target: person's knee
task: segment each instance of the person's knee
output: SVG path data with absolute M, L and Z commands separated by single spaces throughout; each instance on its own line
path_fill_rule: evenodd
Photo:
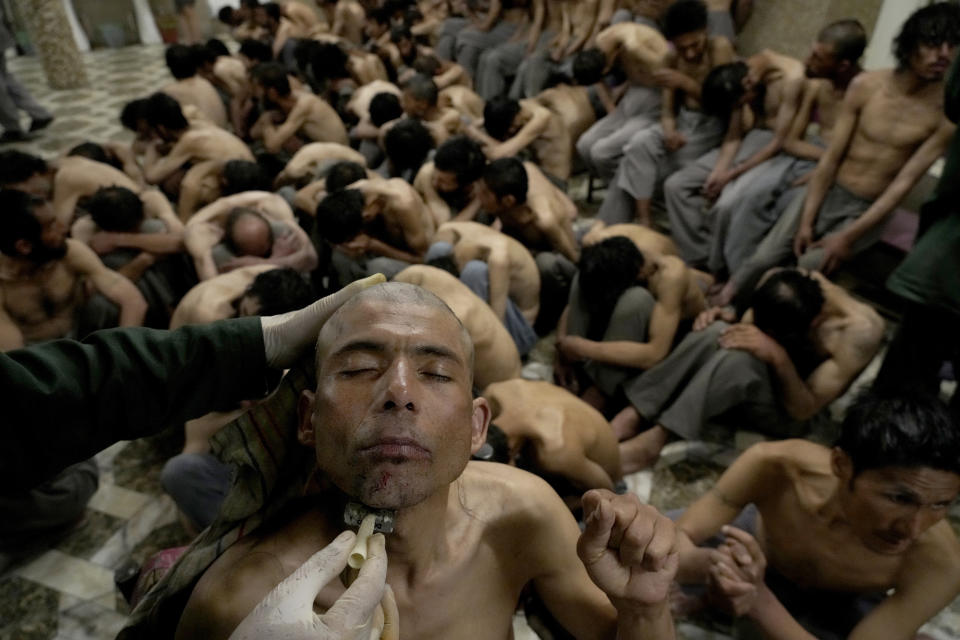
M 663 183 L 663 190 L 665 198 L 676 197 L 681 197 L 684 181 L 683 171 L 677 171 L 670 175 Z
M 424 262 L 428 263 L 435 259 L 453 254 L 453 246 L 450 242 L 438 241 L 431 244 L 424 258 Z
M 615 316 L 623 313 L 649 315 L 652 311 L 657 301 L 650 292 L 645 288 L 641 286 L 633 286 L 623 292 L 617 302 L 614 311 Z
M 478 260 L 472 260 L 465 264 L 460 273 L 460 280 L 472 290 L 476 290 L 477 287 L 487 288 L 489 281 L 489 268 L 486 262 Z
M 738 380 L 745 384 L 754 385 L 768 380 L 768 371 L 765 363 L 747 351 L 736 349 L 724 349 L 719 352 L 719 360 L 716 370 L 716 374 L 725 380 Z
M 166 462 L 161 472 L 160 481 L 164 491 L 172 497 L 175 502 L 189 501 L 191 497 L 196 495 L 199 489 L 203 488 L 211 481 L 212 469 L 214 459 L 209 454 L 195 453 L 184 453 L 173 457 Z

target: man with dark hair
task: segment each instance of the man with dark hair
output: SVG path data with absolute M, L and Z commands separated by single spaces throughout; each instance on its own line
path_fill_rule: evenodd
M 440 60 L 437 56 L 430 54 L 422 54 L 414 61 L 412 71 L 432 78 L 439 91 L 454 86 L 472 87 L 472 81 L 464 68 L 458 64 L 449 60 Z
M 401 179 L 377 180 L 366 179 L 354 183 L 348 189 L 328 195 L 317 207 L 316 220 L 316 232 L 319 237 L 335 246 L 333 265 L 340 283 L 347 283 L 369 274 L 380 272 L 390 277 L 410 264 L 422 262 L 436 229 L 432 216 L 419 195 L 410 184 Z
M 803 194 L 798 194 L 740 270 L 732 276 L 737 291 L 745 290 L 769 267 L 795 256 L 800 266 L 829 273 L 880 238 L 886 218 L 947 148 L 956 128 L 943 114 L 944 79 L 960 42 L 960 6 L 943 1 L 917 10 L 905 23 L 896 41 L 899 68 L 862 73 L 850 83 L 832 137 Z M 904 113 L 912 114 L 903 129 L 889 130 L 889 121 L 901 120 Z
M 568 302 L 557 331 L 558 358 L 555 367 L 557 381 L 601 410 L 621 384 L 643 370 L 648 370 L 667 357 L 672 347 L 705 308 L 704 297 L 695 273 L 676 256 L 644 254 L 630 238 L 614 236 L 582 249 L 578 273 L 571 286 Z M 580 377 L 588 384 L 580 384 Z
M 82 156 L 94 161 L 109 165 L 124 172 L 135 182 L 139 184 L 145 184 L 142 169 L 137 158 L 131 149 L 130 145 L 114 142 L 95 143 L 88 141 L 77 145 L 67 152 L 66 156 Z
M 751 307 L 736 324 L 735 315 L 716 307 L 703 312 L 694 323 L 694 329 L 662 362 L 621 386 L 631 404 L 611 421 L 621 440 L 621 455 L 625 474 L 653 465 L 671 435 L 696 440 L 708 422 L 717 418 L 724 424 L 749 425 L 749 429 L 781 436 L 798 436 L 804 423 L 841 395 L 877 352 L 883 340 L 884 322 L 872 308 L 862 303 L 818 273 L 789 269 L 772 272 L 751 296 Z M 635 436 L 643 421 L 652 427 Z
M 660 116 L 662 92 L 657 89 L 653 73 L 664 66 L 670 53 L 670 46 L 653 21 L 642 23 L 622 22 L 603 29 L 596 37 L 596 50 L 589 49 L 580 53 L 574 63 L 582 56 L 594 56 L 597 51 L 605 58 L 601 73 L 617 70 L 626 77 L 626 83 L 614 93 L 623 95 L 616 101 L 603 82 L 598 80 L 593 86 L 608 113 L 576 140 L 577 153 L 593 173 L 605 179 L 613 178 L 623 153 L 623 148 L 637 132 L 654 124 Z
M 267 151 L 274 152 L 284 149 L 294 152 L 304 144 L 311 142 L 334 142 L 348 145 L 347 131 L 338 114 L 327 102 L 307 91 L 292 92 L 286 70 L 281 64 L 271 63 L 261 68 L 255 80 L 255 92 L 269 110 L 264 112 L 251 130 L 251 136 L 262 139 Z
M 185 245 L 194 262 L 199 280 L 207 280 L 220 273 L 241 267 L 265 263 L 292 268 L 303 273 L 311 271 L 317 266 L 317 254 L 309 237 L 298 224 L 290 206 L 282 196 L 262 191 L 250 191 L 221 198 L 197 212 L 187 223 Z
M 733 61 L 735 54 L 731 43 L 722 36 L 709 36 L 707 29 L 707 7 L 702 0 L 679 0 L 668 8 L 664 20 L 664 35 L 674 45 L 675 53 L 667 58 L 665 67 L 654 72 L 655 79 L 662 88 L 662 106 L 659 124 L 648 127 L 636 133 L 623 148 L 623 157 L 598 216 L 609 225 L 637 220 L 640 224 L 651 225 L 651 202 L 659 186 L 672 174 L 690 163 L 720 143 L 725 123 L 710 105 L 709 91 L 716 77 L 713 70 Z
M 681 566 L 677 579 L 683 583 L 712 583 L 712 588 L 736 615 L 748 617 L 767 638 L 908 638 L 960 593 L 960 543 L 944 516 L 960 490 L 960 430 L 937 398 L 897 393 L 862 394 L 847 413 L 833 449 L 804 440 L 761 443 L 746 450 L 722 475 L 715 486 L 681 515 Z M 722 531 L 727 538 L 718 550 L 700 547 Z
M 259 163 L 247 160 L 209 160 L 195 165 L 187 171 L 181 183 L 178 210 L 180 219 L 186 222 L 197 210 L 221 197 L 249 191 L 270 191 L 273 187 L 273 181 L 268 177 Z
M 783 89 L 783 102 L 778 112 L 774 137 L 752 157 L 730 169 L 721 181 L 728 184 L 707 215 L 712 227 L 707 268 L 721 279 L 739 269 L 801 187 L 793 184 L 813 170 L 831 138 L 843 97 L 850 83 L 861 71 L 859 60 L 866 45 L 866 32 L 857 20 L 842 20 L 824 27 L 813 44 L 805 65 L 805 78 L 788 79 Z M 732 282 L 721 289 L 718 284 L 712 303 L 718 306 L 728 305 L 736 292 Z M 813 120 L 819 125 L 816 136 L 807 139 L 807 127 Z M 765 52 L 760 64 L 770 64 L 771 52 Z M 767 160 L 779 143 L 781 152 Z M 795 113 L 790 124 L 785 121 L 790 113 Z
M 28 343 L 64 337 L 77 330 L 88 331 L 103 328 L 110 325 L 92 326 L 95 314 L 100 320 L 98 304 L 85 298 L 83 283 L 88 280 L 103 298 L 119 308 L 119 326 L 140 326 L 147 308 L 144 299 L 130 281 L 104 266 L 93 251 L 81 243 L 66 237 L 67 228 L 55 216 L 49 203 L 25 192 L 4 188 L 0 193 L 0 209 L 5 213 L 0 229 L 0 260 L 3 275 L 0 279 L 0 350 L 19 348 Z
M 481 178 L 486 162 L 486 158 L 480 145 L 466 136 L 457 136 L 446 141 L 438 148 L 433 160 L 423 165 L 412 184 L 424 200 L 438 226 L 453 219 L 460 220 L 469 220 L 474 218 L 479 208 L 479 202 L 474 196 L 474 184 Z
M 331 167 L 325 178 L 325 185 L 327 193 L 334 193 L 342 191 L 351 185 L 363 179 L 367 178 L 367 169 L 362 165 L 355 162 L 339 162 Z
M 513 157 L 525 152 L 532 156 L 532 160 L 547 174 L 561 181 L 569 179 L 572 168 L 572 145 L 570 133 L 566 128 L 564 120 L 556 113 L 534 100 L 515 101 L 509 98 L 496 98 L 487 102 L 485 107 L 483 125 L 485 132 L 469 126 L 467 133 L 483 144 L 486 155 L 491 160 Z
M 310 37 L 309 31 L 299 24 L 285 16 L 279 4 L 275 2 L 268 2 L 256 6 L 253 10 L 253 17 L 255 24 L 265 31 L 272 43 L 271 49 L 274 58 L 284 62 L 288 67 L 293 68 L 293 50 L 297 39 Z
M 332 167 L 342 162 L 354 163 L 364 165 L 365 161 L 363 155 L 347 146 L 336 143 L 320 143 L 306 144 L 292 156 L 283 169 L 276 177 L 275 184 L 280 187 L 291 183 L 296 187 L 301 189 L 323 178 L 328 174 Z M 313 212 L 315 205 L 307 209 Z
M 211 82 L 197 72 L 200 62 L 198 54 L 192 47 L 181 44 L 169 45 L 166 51 L 166 63 L 175 81 L 165 86 L 160 90 L 176 99 L 184 107 L 191 106 L 195 108 L 218 127 L 227 127 L 227 115 L 224 103 Z
M 148 150 L 144 162 L 144 177 L 148 183 L 160 185 L 169 196 L 178 196 L 181 182 L 187 170 L 195 164 L 212 160 L 222 161 L 230 159 L 254 160 L 253 154 L 244 142 L 233 134 L 221 128 L 187 121 L 178 102 L 164 93 L 159 92 L 150 96 L 144 106 L 144 116 L 149 124 L 155 138 Z
M 438 105 L 438 88 L 431 77 L 421 74 L 416 74 L 405 83 L 401 100 L 406 115 L 422 122 L 428 129 L 433 137 L 436 144 L 442 144 L 452 135 L 456 134 L 461 128 L 461 121 L 459 112 L 451 108 L 441 109 Z
M 411 184 L 435 145 L 435 138 L 423 123 L 413 118 L 404 118 L 390 125 L 383 137 L 383 145 L 385 156 L 385 162 L 376 171 L 386 178 L 401 178 Z

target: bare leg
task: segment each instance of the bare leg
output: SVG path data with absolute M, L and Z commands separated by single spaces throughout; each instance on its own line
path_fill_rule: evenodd
M 632 406 L 629 405 L 616 415 L 610 423 L 617 438 L 621 441 L 634 437 L 638 432 L 642 418 L 637 410 Z
M 636 472 L 653 466 L 659 457 L 661 451 L 668 441 L 669 432 L 664 428 L 658 425 L 630 439 L 620 443 L 621 468 L 624 475 Z
M 651 202 L 649 199 L 638 199 L 635 206 L 636 222 L 641 225 L 648 227 L 652 227 Z

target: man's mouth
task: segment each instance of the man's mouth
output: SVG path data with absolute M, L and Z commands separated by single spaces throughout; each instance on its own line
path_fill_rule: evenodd
M 383 438 L 361 449 L 361 455 L 378 459 L 384 459 L 394 461 L 419 460 L 428 460 L 432 457 L 430 451 L 411 438 Z

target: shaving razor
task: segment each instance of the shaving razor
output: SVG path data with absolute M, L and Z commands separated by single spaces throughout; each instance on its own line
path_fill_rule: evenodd
M 354 502 L 348 502 L 345 508 L 343 517 L 345 524 L 351 527 L 360 527 L 366 517 L 371 515 L 375 517 L 373 532 L 390 533 L 394 530 L 395 516 L 395 510 L 383 509 L 374 509 L 360 503 Z

